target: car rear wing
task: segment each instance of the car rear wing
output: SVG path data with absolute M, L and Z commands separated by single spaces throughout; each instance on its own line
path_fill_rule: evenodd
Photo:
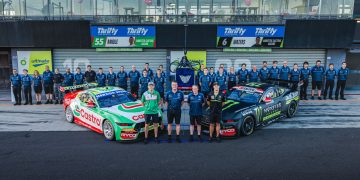
M 266 80 L 268 81 L 267 82 L 272 84 L 279 85 L 279 86 L 288 88 L 292 90 L 296 90 L 299 87 L 303 85 L 303 82 L 302 81 L 298 82 L 296 81 L 286 80 L 276 79 L 270 78 Z
M 61 92 L 64 92 L 68 90 L 75 90 L 81 88 L 87 87 L 88 88 L 92 87 L 96 87 L 99 85 L 96 83 L 87 83 L 85 84 L 78 85 L 72 86 L 64 86 L 66 87 L 60 86 L 59 89 Z

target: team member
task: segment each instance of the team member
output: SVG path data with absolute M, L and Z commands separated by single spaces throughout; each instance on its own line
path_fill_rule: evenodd
M 132 69 L 129 73 L 130 83 L 131 92 L 137 99 L 138 97 L 139 83 L 139 79 L 141 76 L 139 72 L 137 71 L 135 66 L 133 64 Z
M 303 83 L 303 84 L 300 88 L 300 99 L 303 100 L 308 100 L 307 97 L 307 88 L 308 88 L 310 72 L 311 72 L 309 68 L 308 69 L 309 64 L 306 60 L 303 64 L 303 68 L 300 71 L 300 79 Z
M 237 74 L 236 73 L 233 66 L 230 67 L 230 72 L 228 74 L 228 88 L 229 90 L 233 88 L 235 85 L 236 87 L 236 81 L 237 83 L 236 78 Z
M 312 88 L 311 95 L 312 95 L 311 99 L 314 100 L 314 95 L 316 87 L 318 91 L 318 99 L 321 100 L 321 93 L 323 82 L 323 75 L 325 71 L 323 66 L 321 66 L 321 61 L 317 59 L 316 64 L 311 70 L 312 80 Z
M 214 71 L 214 67 L 210 67 L 209 74 L 209 75 L 211 78 L 211 86 L 210 86 L 212 90 L 212 83 L 214 83 L 215 82 L 216 74 Z
M 279 77 L 279 68 L 277 66 L 278 61 L 277 63 L 277 61 L 273 61 L 273 65 L 272 66 L 269 70 L 269 77 L 273 79 L 278 79 Z
M 63 98 L 63 94 L 60 90 L 59 88 L 61 87 L 64 80 L 64 76 L 60 73 L 58 68 L 55 69 L 54 78 L 54 92 L 55 100 L 55 104 L 60 104 L 58 103 L 62 104 Z M 75 76 L 76 78 L 76 75 Z
M 350 72 L 349 68 L 345 67 L 347 66 L 346 62 L 344 62 L 343 61 L 342 66 L 338 71 L 337 73 L 338 77 L 337 85 L 335 93 L 335 99 L 338 100 L 339 94 L 339 90 L 340 92 L 340 97 L 342 100 L 346 100 L 344 96 L 344 91 L 346 84 L 347 76 L 348 76 Z
M 79 85 L 84 84 L 84 81 L 85 77 L 83 73 L 82 73 L 80 68 L 78 66 L 76 69 L 76 73 L 74 75 L 75 85 Z M 76 88 L 79 90 L 83 90 L 85 88 Z
M 74 75 L 75 74 L 71 73 L 70 68 L 67 68 L 66 71 L 67 72 L 63 74 L 64 78 L 64 86 L 73 86 L 74 84 Z M 70 91 L 65 91 L 65 93 L 67 93 Z
M 158 135 L 159 115 L 160 96 L 158 92 L 154 89 L 154 83 L 149 81 L 148 86 L 148 90 L 143 94 L 142 95 L 141 100 L 144 107 L 145 123 L 145 136 L 144 143 L 147 144 L 148 142 L 148 136 L 149 126 L 153 121 L 154 129 L 155 142 L 159 144 Z
M 224 64 L 220 64 L 220 66 L 217 72 L 218 75 L 220 71 L 220 69 L 223 69 L 223 73 L 226 77 L 228 73 L 225 67 L 224 68 Z
M 141 95 L 146 91 L 147 91 L 148 84 L 151 80 L 147 73 L 149 71 L 143 70 L 143 76 L 139 79 L 140 91 L 140 95 Z
M 161 69 L 157 69 L 157 72 L 154 78 L 155 88 L 155 90 L 159 93 L 161 98 L 163 99 L 164 97 L 164 87 L 165 79 L 162 75 L 161 73 Z
M 296 62 L 293 66 L 293 68 L 290 72 L 289 75 L 290 73 L 290 80 L 296 83 L 297 84 L 300 80 L 300 70 L 298 69 L 298 65 Z
M 252 70 L 249 71 L 249 82 L 258 82 L 260 72 L 259 74 L 259 71 L 257 70 L 257 66 L 255 65 L 254 65 L 252 66 Z
M 208 70 L 206 67 L 204 70 L 204 75 L 200 77 L 199 82 L 200 87 L 201 85 L 201 91 L 206 98 L 209 93 L 210 93 L 211 89 L 210 87 L 212 82 L 212 79 L 210 75 L 208 75 Z
M 150 63 L 145 63 L 145 65 L 144 70 L 147 71 L 147 76 L 152 79 L 154 75 L 152 69 L 150 69 L 149 64 Z
M 287 80 L 285 81 L 289 80 L 290 73 L 291 69 L 287 66 L 288 62 L 286 60 L 285 62 L 284 60 L 283 65 L 279 70 L 279 78 L 282 80 Z M 289 84 L 285 82 L 280 82 L 280 85 L 286 86 Z
M 166 74 L 164 70 L 163 65 L 159 65 L 158 69 L 162 70 L 161 71 L 161 75 L 166 79 Z
M 45 71 L 43 73 L 43 83 L 44 89 L 46 96 L 47 101 L 46 102 L 45 104 L 52 104 L 53 102 L 53 96 L 54 88 L 53 90 L 54 84 L 53 85 L 54 77 L 54 73 L 49 70 L 49 66 L 46 65 L 45 67 Z
M 195 84 L 199 84 L 200 78 L 200 77 L 204 75 L 204 73 L 205 65 L 203 64 L 200 65 L 200 70 L 197 71 L 196 81 Z
M 227 90 L 227 86 L 226 75 L 224 74 L 224 70 L 225 69 L 221 68 L 220 67 L 219 72 L 216 76 L 215 81 L 216 82 L 218 83 L 220 87 L 220 91 L 223 92 Z
M 207 102 L 210 107 L 210 135 L 209 142 L 211 143 L 213 139 L 214 127 L 215 124 L 216 126 L 216 138 L 219 143 L 221 141 L 220 136 L 220 123 L 222 116 L 222 108 L 225 102 L 225 98 L 224 94 L 220 93 L 219 85 L 216 81 L 213 85 L 213 87 L 214 91 L 210 93 L 208 97 L 207 98 Z
M 187 102 L 189 103 L 190 108 L 189 112 L 190 118 L 190 142 L 194 141 L 193 140 L 193 136 L 195 123 L 196 121 L 197 128 L 197 132 L 198 138 L 200 142 L 202 141 L 201 136 L 201 124 L 200 124 L 202 117 L 202 107 L 205 102 L 205 99 L 203 94 L 201 93 L 199 93 L 199 89 L 197 85 L 193 85 L 192 88 L 192 93 L 189 94 Z
M 105 87 L 106 85 L 106 76 L 104 72 L 103 74 L 103 70 L 104 69 L 100 68 L 99 67 L 98 74 L 96 74 L 96 80 L 98 84 L 98 87 Z
M 36 69 L 34 72 L 33 83 L 35 95 L 36 100 L 36 104 L 39 105 L 41 104 L 41 100 L 42 86 L 42 79 L 38 71 Z M 54 75 L 54 81 L 55 79 L 55 73 Z
M 267 61 L 263 61 L 263 65 L 261 69 L 259 70 L 259 74 L 261 82 L 266 82 L 269 77 L 269 68 L 267 68 Z
M 246 68 L 247 65 L 244 63 L 241 65 L 241 69 L 239 69 L 237 75 L 238 73 L 239 84 L 246 83 L 247 81 L 249 72 L 248 71 Z
M 87 70 L 84 75 L 85 77 L 86 82 L 88 83 L 92 83 L 96 81 L 96 72 L 93 70 L 92 69 L 91 65 L 87 65 Z
M 176 141 L 181 144 L 180 135 L 180 127 L 181 111 L 181 107 L 183 103 L 184 99 L 184 95 L 183 92 L 178 90 L 178 85 L 176 81 L 171 82 L 171 91 L 168 91 L 165 96 L 165 101 L 167 105 L 167 109 L 168 127 L 168 142 L 171 143 L 172 141 L 171 135 L 172 133 L 172 125 L 175 119 L 176 129 Z
M 28 105 L 28 104 L 32 105 L 32 92 L 31 94 L 32 77 L 28 74 L 28 70 L 26 69 L 23 70 L 22 83 L 24 91 L 25 101 L 24 105 Z
M 21 105 L 21 95 L 22 91 L 21 93 L 22 78 L 18 73 L 16 69 L 13 69 L 13 73 L 10 77 L 11 87 L 12 85 L 12 90 L 15 100 L 15 104 L 13 105 Z
M 325 89 L 323 93 L 324 99 L 325 101 L 327 97 L 327 95 L 328 91 L 329 93 L 329 99 L 333 100 L 332 96 L 334 85 L 335 78 L 337 75 L 337 73 L 335 69 L 334 68 L 334 64 L 332 63 L 329 64 L 329 70 L 328 68 L 325 72 L 325 77 L 326 81 L 325 84 Z
M 107 78 L 106 76 L 108 86 L 115 86 L 116 79 L 116 75 L 113 71 L 113 68 L 111 67 L 109 67 L 109 73 L 107 74 Z
M 119 87 L 125 90 L 127 90 L 127 87 L 128 75 L 124 70 L 124 66 L 122 66 L 121 65 L 120 70 L 117 74 L 117 78 L 118 84 Z

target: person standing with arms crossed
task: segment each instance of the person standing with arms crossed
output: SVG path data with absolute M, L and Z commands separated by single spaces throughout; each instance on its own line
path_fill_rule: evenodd
M 63 93 L 61 92 L 59 88 L 61 87 L 64 80 L 64 76 L 60 73 L 58 68 L 55 69 L 54 78 L 54 92 L 55 100 L 55 104 L 60 104 L 58 103 L 62 104 L 63 102 Z
M 46 96 L 47 102 L 46 100 L 45 104 L 53 104 L 53 96 L 54 88 L 53 90 L 54 84 L 54 76 L 53 72 L 49 70 L 49 66 L 45 66 L 45 71 L 43 73 L 43 83 L 44 89 Z
M 222 106 L 223 108 L 225 102 L 225 98 L 224 94 L 220 92 L 219 86 L 217 82 L 216 81 L 213 85 L 214 91 L 210 93 L 208 97 L 207 98 L 207 103 L 210 107 L 210 129 L 209 127 L 210 133 L 209 142 L 210 144 L 213 140 L 214 126 L 216 126 L 216 138 L 217 142 L 221 143 L 220 134 L 220 124 L 222 117 Z
M 88 83 L 92 83 L 96 81 L 96 72 L 93 70 L 92 69 L 91 65 L 87 65 L 87 70 L 84 75 L 85 77 L 86 82 Z
M 211 88 L 212 79 L 210 75 L 208 75 L 208 70 L 206 67 L 204 70 L 204 75 L 200 77 L 199 82 L 200 88 L 201 86 L 201 91 L 206 98 L 209 93 L 210 93 L 211 89 L 210 86 Z
M 300 79 L 303 83 L 303 84 L 300 88 L 300 100 L 308 100 L 307 97 L 307 90 L 309 82 L 310 73 L 311 73 L 310 69 L 308 68 L 309 64 L 306 60 L 303 64 L 303 68 L 300 71 Z
M 268 80 L 269 76 L 269 68 L 267 68 L 267 61 L 263 61 L 263 65 L 261 69 L 259 71 L 260 78 L 261 82 L 266 82 Z
M 105 87 L 106 85 L 106 75 L 107 74 L 103 73 L 103 69 L 101 68 L 99 68 L 98 73 L 97 75 L 96 73 L 96 80 L 98 84 L 98 87 Z
M 329 92 L 329 99 L 333 100 L 332 96 L 333 92 L 335 77 L 337 76 L 337 72 L 336 71 L 334 68 L 334 64 L 332 63 L 329 64 L 329 70 L 328 68 L 325 72 L 325 78 L 326 80 L 325 85 L 325 89 L 323 95 L 325 101 L 327 97 L 327 93 Z
M 12 89 L 13 94 L 15 99 L 15 103 L 14 106 L 19 105 L 21 105 L 21 93 L 22 79 L 21 75 L 19 75 L 16 69 L 13 69 L 13 73 L 10 77 L 10 78 Z
M 111 67 L 109 67 L 109 73 L 107 74 L 107 78 L 106 76 L 108 86 L 115 86 L 116 79 L 116 75 L 113 71 L 113 68 Z
M 336 88 L 335 95 L 335 99 L 338 100 L 339 94 L 339 90 L 340 92 L 340 97 L 342 100 L 346 100 L 344 96 L 344 91 L 346 84 L 347 76 L 348 76 L 350 72 L 349 68 L 345 67 L 347 66 L 346 62 L 344 62 L 343 61 L 342 66 L 338 71 L 337 75 L 338 75 L 337 87 Z
M 148 86 L 148 90 L 142 94 L 141 100 L 145 110 L 144 109 L 145 121 L 145 135 L 144 144 L 148 144 L 148 136 L 149 126 L 151 122 L 153 122 L 154 128 L 155 143 L 159 144 L 158 135 L 159 115 L 160 95 L 155 89 L 154 91 L 154 83 L 149 81 Z
M 124 70 L 124 66 L 122 66 L 121 65 L 120 70 L 117 74 L 117 76 L 118 86 L 126 91 L 127 91 L 127 87 L 128 75 Z
M 25 99 L 25 101 L 24 105 L 28 105 L 28 104 L 32 105 L 32 95 L 31 91 L 32 92 L 31 88 L 32 82 L 32 77 L 28 74 L 28 70 L 26 69 L 24 69 L 23 72 L 22 81 L 24 93 Z
M 325 71 L 324 67 L 322 66 L 321 65 L 321 61 L 317 59 L 316 64 L 311 70 L 312 80 L 312 84 L 311 99 L 314 100 L 315 89 L 316 90 L 317 88 L 317 91 L 318 99 L 321 100 L 321 92 L 323 84 L 323 75 Z
M 244 63 L 241 65 L 241 69 L 239 69 L 237 75 L 238 73 L 239 84 L 246 83 L 247 81 L 249 72 L 248 71 L 246 68 L 246 64 Z
M 180 135 L 180 128 L 181 112 L 181 108 L 184 102 L 184 96 L 183 92 L 178 90 L 178 85 L 176 81 L 171 82 L 171 91 L 167 92 L 165 96 L 165 100 L 167 107 L 168 128 L 168 142 L 171 143 L 172 141 L 171 135 L 172 133 L 172 125 L 175 119 L 176 129 L 176 141 L 181 144 Z
M 190 118 L 190 142 L 193 142 L 194 138 L 193 137 L 195 123 L 196 121 L 197 129 L 197 133 L 199 141 L 202 142 L 201 133 L 201 126 L 200 121 L 201 123 L 203 112 L 202 114 L 202 109 L 203 105 L 205 102 L 205 98 L 203 94 L 201 93 L 199 93 L 199 89 L 197 85 L 193 85 L 192 88 L 192 93 L 189 93 L 187 102 L 189 103 L 190 108 L 189 112 Z

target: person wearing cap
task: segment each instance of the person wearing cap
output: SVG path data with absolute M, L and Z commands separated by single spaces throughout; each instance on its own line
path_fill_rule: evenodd
M 214 82 L 213 87 L 214 90 L 208 95 L 207 99 L 207 103 L 210 107 L 210 126 L 209 131 L 210 129 L 210 134 L 209 142 L 211 143 L 213 140 L 214 127 L 216 124 L 216 136 L 217 142 L 221 142 L 220 135 L 220 123 L 222 116 L 222 106 L 223 108 L 225 102 L 225 98 L 224 94 L 220 92 L 220 90 L 219 86 L 217 82 Z
M 147 144 L 148 142 L 148 136 L 149 126 L 152 122 L 154 126 L 154 129 L 155 143 L 159 143 L 158 136 L 159 116 L 160 95 L 155 89 L 154 91 L 154 83 L 149 81 L 148 86 L 148 90 L 142 94 L 141 100 L 144 107 L 145 123 L 145 136 L 144 143 Z

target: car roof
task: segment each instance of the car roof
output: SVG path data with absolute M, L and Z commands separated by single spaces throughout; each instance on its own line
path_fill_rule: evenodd
M 233 87 L 233 89 L 235 89 L 242 90 L 243 88 L 244 87 L 251 88 L 260 93 L 262 93 L 261 91 L 265 92 L 268 89 L 274 87 L 282 87 L 277 85 L 275 85 L 271 83 L 255 82 L 251 82 L 249 83 L 245 83 L 241 84 L 238 86 Z M 286 89 L 288 87 L 283 87 L 284 88 Z
M 124 89 L 116 87 L 108 86 L 105 87 L 101 87 L 91 88 L 85 91 L 88 92 L 90 94 L 95 96 L 100 94 L 107 93 L 115 91 L 122 91 L 127 92 Z

